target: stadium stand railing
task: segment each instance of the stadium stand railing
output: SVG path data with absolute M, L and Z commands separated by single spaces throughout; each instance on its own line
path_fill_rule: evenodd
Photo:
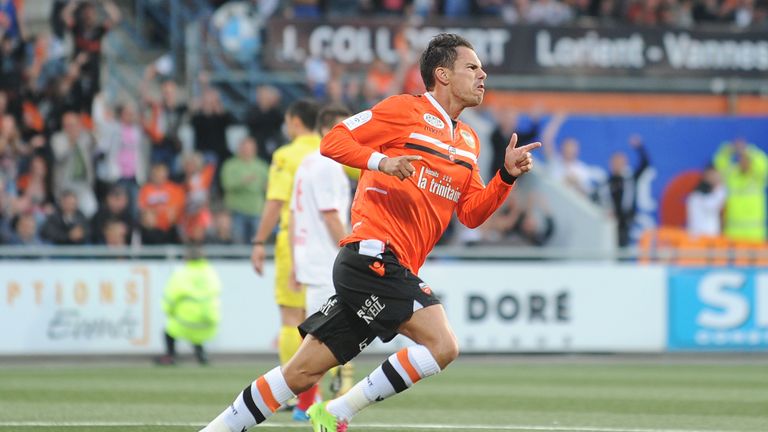
M 683 228 L 666 226 L 657 228 L 646 230 L 642 235 L 638 243 L 638 261 L 643 264 L 658 263 L 663 263 L 687 267 L 721 267 L 725 266 L 742 267 L 768 267 L 768 243 L 732 240 L 722 236 L 691 236 Z

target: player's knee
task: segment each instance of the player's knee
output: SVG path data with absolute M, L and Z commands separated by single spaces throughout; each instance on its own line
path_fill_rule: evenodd
M 319 381 L 323 374 L 314 372 L 306 368 L 304 368 L 299 365 L 289 363 L 282 368 L 282 372 L 287 385 L 296 395 L 310 388 Z
M 455 338 L 451 338 L 445 343 L 444 356 L 444 364 L 440 366 L 443 369 L 451 363 L 458 358 L 460 350 L 457 340 Z
M 432 347 L 428 347 L 435 360 L 441 369 L 444 369 L 459 356 L 459 346 L 455 337 L 442 339 L 439 343 L 433 345 Z

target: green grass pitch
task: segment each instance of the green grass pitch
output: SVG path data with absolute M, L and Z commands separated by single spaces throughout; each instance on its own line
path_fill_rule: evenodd
M 464 357 L 438 376 L 422 381 L 409 391 L 369 408 L 354 419 L 349 431 L 396 432 L 460 431 L 583 432 L 665 432 L 692 431 L 768 432 L 768 362 L 709 362 L 614 360 L 609 357 L 588 357 L 572 361 L 567 358 L 480 358 Z M 166 368 L 143 365 L 0 365 L 0 431 L 171 432 L 196 431 L 208 420 L 218 414 L 249 381 L 273 365 L 269 362 L 255 361 L 247 363 L 222 362 L 203 369 L 192 364 Z M 293 423 L 287 413 L 279 413 L 266 424 L 251 430 L 296 432 L 312 430 L 309 426 Z M 371 360 L 357 362 L 356 374 L 361 377 L 378 363 Z

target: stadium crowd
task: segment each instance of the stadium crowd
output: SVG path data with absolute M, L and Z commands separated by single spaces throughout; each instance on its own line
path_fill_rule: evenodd
M 116 102 L 107 100 L 100 88 L 103 37 L 121 20 L 119 8 L 111 1 L 99 3 L 77 0 L 56 0 L 51 15 L 50 32 L 27 35 L 21 12 L 22 0 L 0 0 L 0 244 L 30 245 L 45 244 L 160 244 L 200 241 L 221 244 L 246 244 L 255 232 L 264 203 L 268 168 L 272 153 L 287 140 L 281 130 L 286 102 L 276 88 L 265 86 L 257 88 L 253 104 L 239 120 L 222 102 L 218 91 L 203 73 L 199 74 L 196 95 L 187 101 L 167 69 L 151 63 L 145 70 L 143 85 L 137 92 Z M 516 130 L 524 142 L 542 139 L 547 171 L 581 195 L 604 206 L 618 221 L 620 246 L 629 244 L 628 230 L 634 215 L 634 189 L 637 178 L 651 163 L 639 137 L 629 137 L 629 148 L 638 155 L 639 165 L 630 167 L 626 153 L 617 154 L 602 167 L 590 166 L 579 160 L 579 143 L 575 136 L 556 142 L 559 128 L 568 116 L 533 114 L 528 131 L 518 128 L 519 114 L 501 111 L 488 114 L 497 125 L 485 150 L 492 153 L 488 172 L 496 171 L 509 135 Z M 739 23 L 765 21 L 766 1 L 610 1 L 549 0 L 499 1 L 446 0 L 438 5 L 441 14 L 496 14 L 530 22 L 562 16 L 562 22 L 583 17 L 618 19 L 639 24 L 682 24 L 704 21 Z M 306 64 L 307 89 L 318 100 L 345 104 L 354 112 L 366 109 L 390 94 L 424 92 L 415 59 L 393 66 L 377 60 L 363 77 L 352 76 L 337 65 L 312 58 Z M 465 242 L 545 245 L 557 228 L 544 196 L 512 194 L 504 208 Z M 342 3 L 307 0 L 292 3 L 292 16 L 309 16 L 313 13 L 373 9 L 379 12 L 399 14 L 424 2 L 399 1 Z M 766 155 L 752 145 L 735 144 L 737 156 L 754 161 L 751 169 L 761 168 Z M 228 142 L 227 128 L 243 124 L 249 133 L 237 142 Z M 719 185 L 718 174 L 727 175 L 722 161 L 716 172 L 705 177 Z M 191 131 L 192 148 L 182 142 L 182 129 Z M 708 195 L 714 186 L 701 189 Z
M 475 18 L 500 18 L 509 24 L 528 24 L 561 25 L 573 22 L 611 24 L 629 24 L 647 26 L 666 26 L 687 28 L 698 25 L 727 25 L 743 28 L 751 27 L 764 28 L 768 25 L 768 2 L 764 0 L 304 0 L 272 1 L 252 0 L 260 15 L 267 17 L 275 15 L 290 18 L 340 17 L 364 15 L 407 16 L 416 18 L 439 17 L 462 19 L 468 16 Z M 227 1 L 210 0 L 211 5 L 218 6 Z

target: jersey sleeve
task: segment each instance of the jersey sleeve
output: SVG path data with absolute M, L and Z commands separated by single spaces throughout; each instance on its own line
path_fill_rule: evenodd
M 408 129 L 404 128 L 410 123 L 412 102 L 407 99 L 413 96 L 394 96 L 388 98 L 376 105 L 370 110 L 363 111 L 348 118 L 337 125 L 323 138 L 320 149 L 322 154 L 346 166 L 362 169 L 377 169 L 380 162 L 385 156 L 380 152 L 395 141 Z
M 501 178 L 498 171 L 488 185 L 484 185 L 477 168 L 475 167 L 466 193 L 462 194 L 456 209 L 457 217 L 461 223 L 470 228 L 475 228 L 479 226 L 484 222 L 504 203 L 513 186 L 504 182 Z
M 269 171 L 266 200 L 276 200 L 286 202 L 290 200 L 292 190 L 293 186 L 292 181 L 292 177 L 288 165 L 288 155 L 284 149 L 276 151 L 273 155 L 273 159 Z

